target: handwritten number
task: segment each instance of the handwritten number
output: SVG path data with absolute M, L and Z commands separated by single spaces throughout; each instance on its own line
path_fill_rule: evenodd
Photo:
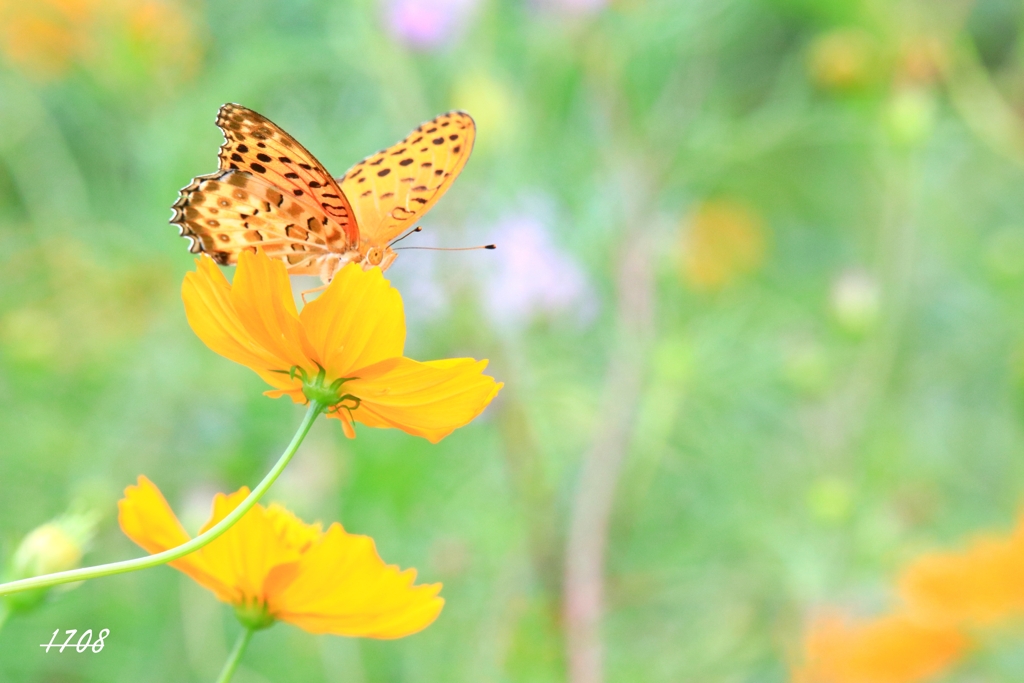
M 54 632 L 49 643 L 47 644 L 41 644 L 40 647 L 45 647 L 47 652 L 49 652 L 49 648 L 53 646 L 53 642 L 60 630 L 58 629 L 54 631 Z
M 65 648 L 70 642 L 73 637 L 77 631 L 77 629 L 72 629 L 70 630 L 66 630 L 65 633 L 69 634 L 66 640 L 60 647 L 59 652 L 63 652 Z
M 75 629 L 66 630 L 67 637 L 63 644 L 59 645 L 55 644 L 55 640 L 60 632 L 60 629 L 55 630 L 52 635 L 49 643 L 39 645 L 49 653 L 51 647 L 57 647 L 59 652 L 63 652 L 65 648 L 71 646 L 79 653 L 83 653 L 87 651 L 91 648 L 94 653 L 98 653 L 103 650 L 105 643 L 105 639 L 110 633 L 110 629 L 106 628 L 100 630 L 99 634 L 95 641 L 93 639 L 93 629 L 88 629 L 81 633 L 76 643 L 72 645 L 72 640 L 78 631 Z
M 90 647 L 92 640 L 92 631 L 93 630 L 89 629 L 83 633 L 79 638 L 75 647 L 76 651 L 80 653 L 84 652 Z M 88 640 L 83 644 L 83 640 L 88 636 Z

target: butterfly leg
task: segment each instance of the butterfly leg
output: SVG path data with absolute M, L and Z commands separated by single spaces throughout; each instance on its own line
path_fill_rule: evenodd
M 325 290 L 328 286 L 328 284 L 325 284 L 318 287 L 311 289 L 303 291 L 299 294 L 304 304 L 308 303 L 306 297 L 307 295 Z

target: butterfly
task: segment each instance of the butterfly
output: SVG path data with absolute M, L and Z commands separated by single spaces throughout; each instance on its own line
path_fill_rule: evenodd
M 216 122 L 226 139 L 218 152 L 219 171 L 195 177 L 180 193 L 171 220 L 190 241 L 191 253 L 206 253 L 222 266 L 236 263 L 240 252 L 262 248 L 267 255 L 283 260 L 290 275 L 318 275 L 328 283 L 338 269 L 350 262 L 387 269 L 398 255 L 390 246 L 440 199 L 467 163 L 475 138 L 475 121 L 466 113 L 453 110 L 419 126 L 403 140 L 360 161 L 339 178 L 333 178 L 319 161 L 289 134 L 261 114 L 231 102 L 220 107 Z

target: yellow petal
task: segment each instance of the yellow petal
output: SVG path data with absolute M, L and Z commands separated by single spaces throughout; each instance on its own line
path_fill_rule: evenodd
M 358 378 L 347 383 L 343 389 L 361 399 L 360 406 L 351 414 L 355 420 L 372 427 L 394 427 L 436 443 L 456 429 L 468 423 L 483 411 L 503 385 L 482 373 L 487 364 L 487 360 L 457 359 L 419 362 L 406 358 L 396 358 L 354 372 Z
M 119 523 L 123 532 L 133 541 L 147 551 L 153 554 L 179 546 L 191 539 L 181 525 L 157 487 L 146 476 L 139 476 L 137 485 L 126 487 L 125 497 L 118 502 L 119 514 Z M 230 579 L 206 562 L 200 551 L 171 562 L 171 566 L 185 573 L 201 585 L 211 590 L 222 600 L 230 600 L 234 594 Z
M 305 554 L 299 565 L 299 574 L 285 585 L 267 586 L 268 608 L 276 617 L 311 632 L 378 638 L 398 638 L 422 630 L 436 619 L 445 602 L 437 596 L 441 584 L 414 586 L 415 570 L 400 571 L 395 565 L 386 565 L 377 553 L 372 539 L 366 536 L 347 534 L 337 522 L 331 526 L 320 541 Z
M 918 623 L 904 615 L 896 614 L 868 622 L 851 623 L 841 618 L 825 618 L 814 624 L 806 642 L 806 663 L 793 677 L 799 683 L 924 683 L 951 666 L 963 656 L 969 644 L 967 638 L 955 629 Z
M 318 358 L 331 378 L 346 377 L 354 369 L 372 365 L 386 359 L 402 356 L 406 333 L 403 304 L 400 295 L 383 276 L 377 267 L 365 271 L 356 264 L 349 264 L 338 272 L 322 295 L 305 306 L 300 316 Z
M 307 356 L 311 349 L 299 322 L 284 266 L 278 262 L 271 262 L 263 253 L 241 255 L 233 286 L 229 284 L 212 259 L 204 256 L 197 260 L 197 271 L 186 275 L 181 291 L 188 320 L 193 330 L 210 349 L 227 358 L 253 369 L 266 381 L 277 389 L 294 389 L 302 384 L 283 373 L 296 364 L 315 373 L 316 365 Z
M 203 548 L 201 552 L 207 565 L 217 568 L 236 590 L 236 597 L 231 602 L 262 600 L 264 582 L 275 567 L 298 561 L 304 549 L 289 542 L 298 532 L 291 530 L 282 522 L 280 512 L 269 513 L 262 505 L 257 504 L 240 520 L 220 537 Z M 240 504 L 250 493 L 248 487 L 243 487 L 231 495 L 217 494 L 214 499 L 212 516 L 201 531 L 206 531 L 224 518 Z M 293 523 L 302 524 L 296 518 Z
M 213 351 L 231 360 L 256 370 L 276 369 L 285 365 L 288 361 L 277 356 L 256 342 L 246 329 L 236 312 L 230 297 L 231 287 L 212 259 L 204 255 L 197 260 L 197 271 L 186 274 L 182 289 L 182 295 L 189 324 L 197 336 Z
M 285 370 L 297 365 L 306 368 L 314 367 L 310 357 L 313 352 L 299 319 L 285 265 L 279 260 L 273 260 L 260 250 L 256 253 L 244 252 L 240 254 L 230 294 L 230 298 L 239 319 L 255 342 L 279 358 L 286 360 Z
M 899 582 L 900 592 L 907 604 L 927 619 L 944 623 L 958 624 L 965 622 L 977 625 L 987 625 L 1024 613 L 1024 538 L 980 537 L 963 553 L 934 553 L 921 556 L 905 570 Z

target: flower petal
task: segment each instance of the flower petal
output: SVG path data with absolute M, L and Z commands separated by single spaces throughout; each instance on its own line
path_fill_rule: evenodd
M 189 324 L 197 336 L 213 351 L 229 359 L 258 371 L 279 368 L 288 362 L 262 346 L 249 334 L 238 315 L 231 300 L 231 287 L 213 260 L 204 255 L 197 260 L 197 270 L 186 274 L 182 289 L 182 295 Z
M 269 258 L 261 249 L 254 253 L 244 251 L 240 254 L 230 294 L 230 298 L 238 317 L 251 337 L 264 348 L 286 362 L 285 367 L 271 368 L 287 370 L 296 365 L 309 369 L 315 365 L 311 362 L 313 350 L 308 341 L 295 306 L 290 282 L 285 265 L 279 260 Z
M 932 553 L 921 556 L 905 570 L 899 582 L 900 592 L 905 601 L 924 618 L 945 623 L 987 625 L 1024 612 L 1024 544 L 1018 535 L 1010 538 L 994 537 L 980 537 L 963 553 Z
M 813 625 L 806 643 L 806 662 L 804 667 L 795 673 L 794 680 L 801 683 L 923 683 L 954 664 L 964 653 L 969 644 L 968 639 L 956 629 L 919 623 L 900 613 L 868 622 L 850 623 L 838 616 L 822 619 Z
M 129 538 L 151 554 L 177 547 L 191 539 L 182 526 L 158 488 L 146 476 L 139 476 L 137 485 L 129 486 L 125 489 L 125 497 L 118 502 L 120 527 Z M 201 585 L 212 591 L 222 600 L 229 600 L 233 594 L 230 578 L 217 568 L 207 563 L 200 550 L 170 563 L 171 566 L 185 573 Z
M 344 385 L 344 390 L 358 397 L 362 403 L 351 413 L 354 419 L 370 427 L 394 427 L 436 443 L 456 429 L 468 423 L 483 411 L 503 385 L 482 373 L 488 362 L 465 358 L 420 362 L 405 358 L 396 358 L 356 371 L 357 378 Z
M 400 571 L 395 565 L 386 565 L 377 553 L 373 540 L 366 536 L 349 534 L 336 522 L 327 531 L 321 540 L 306 553 L 300 562 L 298 575 L 287 582 L 267 586 L 268 610 L 277 618 L 291 623 L 310 632 L 389 639 L 405 636 L 423 629 L 436 619 L 445 602 L 437 596 L 441 588 L 440 584 L 414 586 L 415 570 Z
M 264 583 L 268 575 L 275 567 L 298 561 L 308 540 L 298 547 L 288 541 L 301 531 L 290 530 L 287 523 L 282 523 L 279 511 L 272 512 L 257 504 L 223 535 L 200 550 L 207 564 L 218 568 L 227 577 L 236 591 L 236 596 L 231 602 L 262 600 Z M 250 493 L 246 486 L 229 495 L 218 493 L 214 499 L 212 516 L 200 532 L 204 532 L 219 522 L 238 506 Z M 315 527 L 315 536 L 319 538 L 319 529 Z M 293 517 L 295 523 L 306 526 Z
M 287 275 L 282 262 L 273 262 L 261 252 L 254 254 L 246 252 L 240 258 L 233 286 L 229 284 L 212 259 L 204 256 L 197 260 L 197 271 L 186 275 L 182 288 L 182 295 L 189 323 L 193 330 L 210 349 L 229 359 L 253 369 L 267 382 L 278 389 L 290 389 L 301 384 L 282 373 L 297 364 L 314 373 L 317 365 L 307 356 L 312 352 L 298 319 Z
M 400 295 L 383 276 L 377 267 L 365 271 L 356 264 L 349 264 L 337 272 L 324 293 L 303 308 L 300 317 L 319 360 L 331 378 L 345 377 L 354 369 L 368 366 L 389 358 L 400 357 L 403 353 L 406 331 L 403 305 Z

